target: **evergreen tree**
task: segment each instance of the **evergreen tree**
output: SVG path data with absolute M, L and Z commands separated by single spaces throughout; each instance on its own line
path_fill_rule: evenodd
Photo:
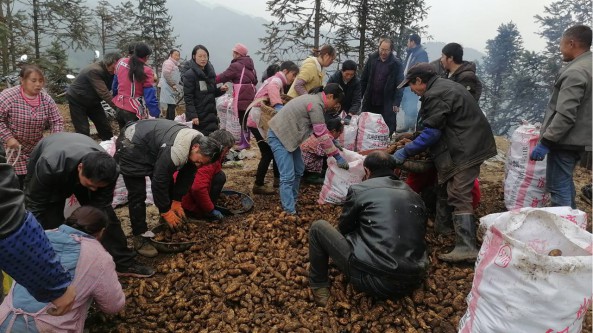
M 54 40 L 49 47 L 44 50 L 43 57 L 38 61 L 38 65 L 43 69 L 46 80 L 46 86 L 49 92 L 55 99 L 62 96 L 58 96 L 63 94 L 67 81 L 66 75 L 71 73 L 71 69 L 67 66 L 68 58 L 67 53 L 60 41 Z M 63 102 L 65 101 L 57 99 L 56 102 Z
M 100 48 L 103 55 L 110 51 L 121 50 L 127 53 L 127 47 L 130 42 L 138 38 L 137 35 L 139 34 L 133 21 L 131 18 L 135 18 L 135 7 L 131 1 L 126 1 L 115 6 L 106 0 L 100 0 L 95 9 L 96 20 L 94 25 L 99 42 Z
M 591 24 L 593 17 L 592 13 L 593 9 L 593 4 L 591 0 L 561 0 L 552 3 L 548 6 L 544 7 L 544 15 L 536 15 L 535 18 L 541 27 L 541 31 L 537 33 L 546 40 L 546 47 L 543 53 L 546 61 L 544 67 L 545 75 L 548 88 L 551 90 L 555 79 L 561 65 L 561 58 L 558 51 L 560 40 L 564 31 L 571 26 L 579 24 Z
M 2 66 L 2 74 L 6 75 L 12 70 L 16 69 L 18 57 L 23 54 L 30 54 L 32 50 L 30 46 L 31 42 L 28 36 L 30 30 L 26 23 L 28 19 L 24 10 L 15 10 L 15 0 L 0 0 L 0 54 Z
M 173 31 L 171 24 L 172 18 L 168 13 L 166 6 L 166 0 L 139 0 L 138 13 L 136 20 L 136 25 L 140 27 L 140 39 L 147 43 L 152 48 L 153 52 L 151 57 L 153 60 L 153 66 L 159 74 L 159 69 L 163 62 L 167 59 L 170 49 L 177 46 L 175 43 L 176 37 L 172 35 Z
M 483 109 L 489 119 L 494 132 L 500 134 L 505 131 L 505 122 L 513 115 L 510 95 L 513 94 L 511 82 L 520 56 L 523 52 L 523 42 L 516 25 L 511 23 L 499 25 L 498 34 L 494 39 L 487 40 L 486 52 L 486 56 L 480 71 L 479 75 L 483 83 L 483 90 L 481 100 Z
M 329 41 L 329 35 L 336 19 L 336 13 L 330 12 L 321 0 L 271 0 L 267 2 L 267 9 L 275 19 L 271 23 L 265 24 L 267 36 L 259 40 L 264 44 L 264 48 L 257 52 L 263 61 L 270 63 L 288 59 L 301 58 L 313 48 L 319 48 L 320 45 Z M 323 22 L 330 30 L 324 31 L 320 28 Z
M 31 18 L 31 31 L 33 35 L 33 47 L 35 55 L 35 59 L 40 60 L 41 51 L 49 45 L 42 45 L 42 41 L 49 40 L 56 40 L 66 46 L 75 50 L 83 49 L 92 45 L 91 40 L 91 35 L 90 22 L 92 22 L 91 10 L 84 5 L 84 0 L 24 0 L 23 4 L 27 6 L 26 10 L 29 14 Z
M 336 8 L 341 11 L 338 17 L 338 27 L 337 38 L 340 42 L 339 52 L 348 55 L 354 54 L 354 58 L 358 58 L 359 66 L 362 67 L 367 55 L 377 50 L 379 37 L 387 36 L 394 40 L 394 48 L 398 56 L 403 58 L 408 36 L 411 32 L 422 33 L 426 27 L 417 25 L 427 14 L 426 6 L 424 0 L 381 1 L 375 0 L 335 0 Z

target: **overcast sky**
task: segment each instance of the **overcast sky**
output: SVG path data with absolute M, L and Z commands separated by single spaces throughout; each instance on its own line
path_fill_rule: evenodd
M 539 25 L 535 23 L 534 16 L 538 14 L 543 14 L 544 6 L 548 5 L 555 0 L 425 0 L 426 4 L 431 7 L 424 23 L 428 26 L 428 34 L 432 36 L 432 40 L 443 42 L 457 42 L 467 47 L 471 47 L 485 53 L 486 40 L 494 38 L 497 33 L 497 29 L 500 24 L 512 21 L 516 24 L 523 39 L 525 49 L 533 51 L 541 51 L 545 46 L 545 41 L 535 33 L 539 30 Z M 271 20 L 270 16 L 266 11 L 266 0 L 195 0 L 199 2 L 226 6 L 237 11 Z

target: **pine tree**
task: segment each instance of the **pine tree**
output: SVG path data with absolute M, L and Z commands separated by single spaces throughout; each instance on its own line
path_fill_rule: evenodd
M 33 47 L 35 54 L 35 59 L 39 61 L 42 50 L 49 45 L 43 45 L 41 41 L 51 40 L 55 40 L 72 49 L 79 50 L 91 46 L 91 35 L 90 22 L 92 22 L 91 10 L 84 5 L 84 0 L 23 0 L 31 19 L 31 31 L 33 35 Z
M 551 3 L 549 6 L 544 7 L 544 15 L 536 15 L 535 18 L 541 27 L 541 31 L 537 33 L 546 40 L 546 47 L 543 54 L 546 59 L 544 69 L 548 88 L 551 90 L 555 79 L 561 65 L 558 48 L 563 32 L 571 26 L 579 24 L 591 24 L 593 17 L 592 13 L 593 9 L 593 4 L 591 0 L 562 0 Z
M 168 54 L 171 48 L 178 47 L 175 43 L 177 37 L 173 35 L 173 29 L 171 25 L 172 18 L 168 13 L 166 6 L 166 0 L 140 0 L 138 8 L 138 14 L 136 18 L 136 23 L 140 28 L 140 33 L 139 38 L 151 46 L 153 53 L 151 57 L 157 73 L 159 73 L 159 69 L 163 62 L 168 58 Z
M 382 37 L 391 37 L 394 41 L 394 48 L 397 54 L 403 58 L 403 53 L 405 49 L 408 35 L 412 32 L 422 33 L 426 28 L 417 24 L 428 14 L 424 0 L 381 1 L 375 0 L 334 0 L 336 8 L 341 11 L 338 17 L 338 27 L 337 37 L 340 42 L 339 52 L 348 55 L 352 54 L 359 62 L 359 66 L 362 67 L 367 55 L 377 50 L 378 40 Z
M 43 57 L 39 60 L 38 64 L 44 71 L 48 91 L 55 98 L 64 92 L 64 88 L 67 80 L 66 75 L 71 73 L 71 69 L 67 66 L 68 57 L 62 43 L 57 40 L 53 40 L 49 47 L 44 50 Z M 62 102 L 64 101 L 57 100 L 57 102 Z
M 486 48 L 487 54 L 485 58 L 479 75 L 483 82 L 483 91 L 481 101 L 482 107 L 488 118 L 495 133 L 504 134 L 505 129 L 508 130 L 505 125 L 508 121 L 508 117 L 513 114 L 510 102 L 512 93 L 511 82 L 520 56 L 523 52 L 523 44 L 522 39 L 516 25 L 511 22 L 509 23 L 500 25 L 498 29 L 498 35 L 493 39 L 488 40 Z
M 128 53 L 127 46 L 131 41 L 136 40 L 139 33 L 136 29 L 134 22 L 130 18 L 135 18 L 135 7 L 131 1 L 126 1 L 115 6 L 106 0 L 100 0 L 95 9 L 96 20 L 94 24 L 100 47 L 103 55 L 108 52 L 122 49 L 123 53 Z
M 264 44 L 264 48 L 257 52 L 263 61 L 270 63 L 286 59 L 303 58 L 303 56 L 314 48 L 319 48 L 320 45 L 329 41 L 329 35 L 336 19 L 336 14 L 329 11 L 322 0 L 271 0 L 267 2 L 267 9 L 275 19 L 271 23 L 265 24 L 267 36 L 259 40 Z M 324 32 L 321 28 L 322 23 L 330 29 Z

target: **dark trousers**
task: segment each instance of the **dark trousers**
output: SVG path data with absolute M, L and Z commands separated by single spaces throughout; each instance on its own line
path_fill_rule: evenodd
M 389 129 L 389 134 L 391 135 L 396 130 L 397 126 L 397 115 L 390 106 L 387 110 L 384 105 L 378 106 L 374 106 L 372 105 L 368 111 L 372 113 L 381 114 L 383 118 Z
M 251 132 L 257 141 L 258 146 L 260 150 L 261 156 L 256 173 L 256 177 L 255 184 L 259 186 L 264 185 L 264 180 L 271 161 L 273 164 L 273 172 L 275 178 L 280 178 L 278 168 L 274 159 L 273 153 L 270 147 L 261 134 L 257 128 L 249 128 Z
M 447 198 L 448 203 L 453 209 L 453 215 L 462 214 L 474 214 L 472 191 L 474 187 L 475 180 L 479 177 L 480 169 L 480 164 L 479 164 L 460 171 L 452 176 L 446 183 Z
M 128 205 L 130 220 L 132 228 L 132 232 L 134 236 L 140 235 L 148 230 L 146 219 L 146 181 L 144 176 L 135 176 L 123 175 L 123 179 L 128 192 Z M 170 185 L 167 194 L 170 200 L 181 201 L 182 196 L 186 193 L 192 183 L 197 169 L 193 163 L 189 162 L 184 165 L 179 171 L 175 182 L 173 182 L 173 177 L 171 174 Z M 153 186 L 153 194 L 155 201 L 160 213 L 165 213 L 171 206 L 165 208 L 161 206 L 163 204 L 158 197 L 163 195 L 156 192 Z
M 142 234 L 148 230 L 146 219 L 146 206 L 145 202 L 146 198 L 146 180 L 144 176 L 138 177 L 124 175 L 123 178 L 126 188 L 128 191 L 128 207 L 130 220 L 132 228 L 132 232 L 134 236 Z
M 176 115 L 176 104 L 167 104 L 166 119 L 170 120 L 174 120 L 174 119 Z
M 72 122 L 76 132 L 85 135 L 90 136 L 89 118 L 93 122 L 97 130 L 99 136 L 103 141 L 111 139 L 113 137 L 113 133 L 110 122 L 107 117 L 100 103 L 95 103 L 88 105 L 69 95 L 67 97 Z
M 212 179 L 211 186 L 209 194 L 211 200 L 214 205 L 216 205 L 224 186 L 226 182 L 226 175 L 221 169 L 221 171 L 215 174 L 214 175 Z
M 324 220 L 317 220 L 311 225 L 309 235 L 309 258 L 310 262 L 309 275 L 310 286 L 313 288 L 330 287 L 328 276 L 329 262 L 330 257 L 341 273 L 345 274 L 347 280 L 358 290 L 376 298 L 382 299 L 398 297 L 408 293 L 420 283 L 422 279 L 414 277 L 409 281 L 405 281 L 406 278 L 402 279 L 379 277 L 369 273 L 360 270 L 350 264 L 350 258 L 352 255 L 352 250 L 346 238 L 334 227 L 328 222 Z
M 122 132 L 124 128 L 128 123 L 138 121 L 139 119 L 135 113 L 118 108 L 116 108 L 116 119 L 118 123 L 120 131 L 120 135 L 122 135 Z
M 247 110 L 238 110 L 238 116 L 240 123 L 242 131 L 246 131 L 249 130 L 247 126 L 245 117 L 246 111 Z

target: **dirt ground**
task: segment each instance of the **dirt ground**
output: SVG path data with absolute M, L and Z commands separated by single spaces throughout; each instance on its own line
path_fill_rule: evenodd
M 251 190 L 258 159 L 243 160 L 244 166 L 224 169 L 227 176 L 226 187 L 252 196 L 256 206 L 249 213 L 225 218 L 221 223 L 193 222 L 192 232 L 195 243 L 189 250 L 176 254 L 163 254 L 149 260 L 139 256 L 139 260 L 156 268 L 158 273 L 147 279 L 124 278 L 120 280 L 126 294 L 126 308 L 115 315 L 106 315 L 92 310 L 85 327 L 91 332 L 381 332 L 454 332 L 467 307 L 465 298 L 471 288 L 475 268 L 469 264 L 449 264 L 439 261 L 436 255 L 450 249 L 453 242 L 453 236 L 444 237 L 435 234 L 429 220 L 426 237 L 430 260 L 430 267 L 427 278 L 415 292 L 401 300 L 377 301 L 353 289 L 336 269 L 331 268 L 330 277 L 332 282 L 330 303 L 324 308 L 316 307 L 308 287 L 308 230 L 311 223 L 318 219 L 325 219 L 336 225 L 341 210 L 339 206 L 317 205 L 317 201 L 320 185 L 302 185 L 298 206 L 299 219 L 291 221 L 281 213 L 278 194 L 270 196 L 252 195 Z M 505 211 L 503 199 L 504 160 L 509 144 L 504 138 L 497 138 L 498 156 L 486 162 L 482 167 L 480 178 L 482 195 L 482 202 L 476 213 L 479 217 L 492 213 Z M 579 167 L 575 174 L 575 182 L 578 189 L 591 182 L 591 172 Z M 116 210 L 126 233 L 130 231 L 128 211 L 125 206 Z M 148 218 L 151 227 L 158 225 L 158 211 L 152 206 L 148 206 Z M 578 196 L 578 208 L 589 214 L 588 230 L 591 231 L 591 208 Z M 583 325 L 583 332 L 591 333 L 591 310 Z M 273 176 L 269 171 L 267 180 L 271 182 Z M 256 146 L 250 150 L 259 153 Z

